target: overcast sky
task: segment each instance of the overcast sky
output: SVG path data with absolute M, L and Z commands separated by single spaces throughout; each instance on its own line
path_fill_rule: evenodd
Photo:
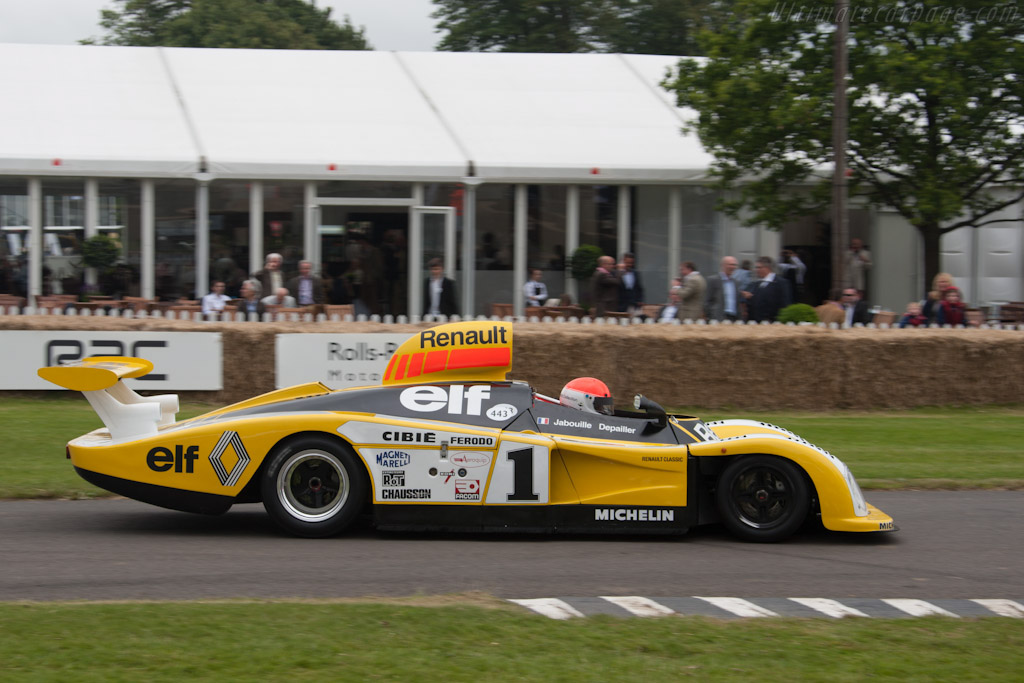
M 102 32 L 99 26 L 100 10 L 106 7 L 112 8 L 117 4 L 109 0 L 0 0 L 0 43 L 76 44 L 81 39 L 100 36 Z M 332 17 L 339 22 L 347 14 L 354 25 L 364 27 L 366 37 L 373 47 L 378 50 L 431 51 L 440 39 L 440 34 L 434 32 L 434 21 L 429 16 L 433 8 L 432 0 L 317 0 L 316 6 L 333 8 Z

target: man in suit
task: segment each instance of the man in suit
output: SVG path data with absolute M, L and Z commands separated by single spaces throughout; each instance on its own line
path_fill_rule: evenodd
M 266 293 L 269 295 L 274 293 L 280 288 L 285 286 L 285 282 L 281 268 L 283 261 L 283 257 L 278 253 L 270 253 L 266 255 L 264 268 L 254 273 L 251 277 L 260 283 L 262 292 Z
M 705 300 L 705 311 L 708 319 L 718 321 L 728 320 L 735 321 L 741 318 L 741 307 L 742 293 L 744 282 L 739 281 L 735 274 L 738 268 L 737 258 L 730 256 L 725 256 L 720 263 L 720 271 L 707 278 L 707 288 Z
M 872 321 L 873 317 L 866 302 L 862 300 L 859 291 L 851 287 L 847 287 L 843 289 L 841 302 L 844 314 L 843 324 L 847 327 L 851 327 L 857 323 L 867 324 Z
M 792 303 L 792 295 L 789 290 L 788 281 L 776 275 L 774 271 L 774 263 L 770 257 L 762 256 L 757 259 L 755 265 L 755 273 L 756 277 L 743 292 L 743 296 L 746 302 L 748 321 L 758 322 L 765 321 L 774 322 L 780 310 Z
M 313 275 L 311 262 L 307 260 L 299 261 L 299 274 L 295 277 L 288 281 L 287 288 L 290 294 L 296 301 L 299 306 L 319 306 L 325 304 L 325 296 L 323 284 L 321 279 Z
M 594 317 L 603 317 L 607 312 L 618 310 L 620 276 L 613 257 L 605 255 L 598 257 L 598 265 L 590 280 L 591 296 L 594 306 Z
M 691 261 L 686 261 L 680 267 L 681 282 L 680 293 L 680 305 L 678 316 L 681 320 L 699 320 L 704 318 L 704 306 L 707 284 L 704 278 L 697 270 L 695 263 Z
M 619 295 L 618 310 L 635 314 L 642 309 L 644 298 L 644 290 L 639 274 L 635 269 L 635 254 L 626 252 L 622 258 L 622 267 L 619 273 Z
M 428 264 L 430 275 L 425 284 L 423 294 L 423 315 L 438 315 L 451 316 L 459 314 L 456 300 L 455 281 L 444 276 L 444 262 L 439 258 L 434 258 Z

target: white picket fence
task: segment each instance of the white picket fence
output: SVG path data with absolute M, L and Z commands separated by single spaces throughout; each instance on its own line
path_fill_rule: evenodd
M 0 306 L 0 316 L 40 316 L 95 317 L 138 319 L 186 320 L 196 322 L 230 322 L 235 323 L 290 322 L 320 323 L 327 322 L 368 322 L 386 325 L 428 322 L 440 323 L 467 320 L 592 325 L 680 325 L 687 326 L 784 325 L 778 322 L 744 322 L 692 320 L 658 322 L 651 318 L 592 318 L 588 316 L 563 318 L 514 316 L 478 316 L 474 318 L 435 316 L 350 315 L 346 316 L 289 312 L 285 313 L 266 313 L 261 316 L 239 312 L 225 315 L 225 320 L 207 321 L 200 312 L 174 311 L 135 312 L 129 309 L 112 308 L 108 311 L 102 308 L 92 310 L 69 307 L 65 310 L 58 307 L 36 309 L 32 307 Z M 1024 330 L 1024 325 L 985 323 L 968 329 Z M 784 323 L 789 326 L 812 326 L 831 329 L 849 328 L 847 325 L 819 323 Z M 898 329 L 898 325 L 892 324 L 856 323 L 853 328 L 884 329 Z

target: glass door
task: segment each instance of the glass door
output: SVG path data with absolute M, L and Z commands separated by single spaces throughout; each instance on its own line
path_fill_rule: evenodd
M 426 300 L 425 286 L 430 273 L 429 264 L 435 259 L 440 259 L 443 264 L 445 277 L 457 282 L 456 223 L 456 209 L 452 207 L 426 206 L 417 206 L 412 208 L 412 215 L 409 244 L 409 311 L 411 315 L 423 315 L 427 313 L 425 306 Z M 456 293 L 455 302 L 461 301 Z

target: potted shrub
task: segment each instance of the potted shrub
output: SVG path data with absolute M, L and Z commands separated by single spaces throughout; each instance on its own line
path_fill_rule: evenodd
M 819 322 L 819 318 L 814 308 L 806 304 L 799 303 L 797 304 L 792 304 L 780 310 L 777 316 L 776 321 L 783 323 L 787 323 L 791 322 L 797 324 L 804 322 L 813 323 Z
M 82 245 L 82 260 L 85 267 L 95 268 L 101 279 L 111 271 L 120 258 L 121 250 L 117 242 L 107 235 L 97 234 L 85 240 Z M 88 301 L 88 292 L 92 287 L 83 287 L 78 300 Z
M 602 251 L 596 246 L 588 244 L 583 244 L 576 248 L 568 260 L 568 264 L 571 275 L 579 284 L 580 304 L 585 311 L 589 311 L 590 299 L 590 279 L 596 270 L 598 258 L 602 255 Z

